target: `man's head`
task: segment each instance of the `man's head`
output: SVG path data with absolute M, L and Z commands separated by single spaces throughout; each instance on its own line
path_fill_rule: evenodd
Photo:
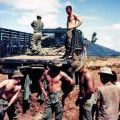
M 84 68 L 85 64 L 84 59 L 78 57 L 75 53 L 74 51 L 72 54 L 72 63 L 71 64 L 72 68 L 75 72 L 83 70 L 81 69 Z
M 104 74 L 113 75 L 112 72 L 111 68 L 107 67 L 104 67 L 100 68 L 100 69 L 98 73 L 100 74 Z
M 74 71 L 76 72 L 81 71 L 84 66 L 83 62 L 81 61 L 73 61 L 73 63 L 71 65 Z
M 41 20 L 42 17 L 38 15 L 37 14 L 37 19 L 40 20 Z
M 57 59 L 53 59 L 52 61 L 52 65 L 56 67 L 62 67 L 62 62 L 61 61 Z
M 79 61 L 79 59 L 77 55 L 76 55 L 74 51 L 72 54 L 72 60 L 75 61 Z
M 104 67 L 100 68 L 100 69 L 98 73 L 100 76 L 101 82 L 104 84 L 110 81 L 111 81 L 111 79 L 113 75 L 111 68 L 107 67 Z
M 53 59 L 51 62 L 51 66 L 49 66 L 49 68 L 48 75 L 49 75 L 53 78 L 57 76 L 60 72 L 62 65 L 61 61 L 57 59 Z
M 72 7 L 73 6 L 69 5 L 67 6 L 66 7 L 66 11 L 68 15 L 72 13 Z
M 13 74 L 12 78 L 15 79 L 19 79 L 23 78 L 24 75 L 19 71 L 21 70 L 16 70 Z

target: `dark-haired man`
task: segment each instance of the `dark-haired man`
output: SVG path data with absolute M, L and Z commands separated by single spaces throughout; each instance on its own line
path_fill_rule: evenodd
M 98 89 L 97 96 L 98 113 L 97 120 L 118 120 L 119 115 L 119 111 L 120 97 L 120 89 L 115 85 L 111 82 L 113 74 L 111 68 L 107 67 L 104 67 L 100 69 L 99 73 L 101 82 L 103 83 L 103 86 Z
M 42 17 L 38 15 L 37 18 L 37 20 L 34 20 L 31 24 L 32 28 L 33 26 L 34 32 L 31 43 L 32 50 L 39 50 L 41 47 L 41 42 L 40 44 L 42 37 L 42 30 L 44 26 L 43 22 L 41 21 Z
M 120 88 L 120 83 L 118 79 L 117 78 L 117 73 L 114 71 L 112 71 L 112 75 L 113 74 L 111 82 L 119 88 Z
M 14 104 L 17 99 L 19 92 L 20 94 L 21 87 L 20 82 L 21 84 L 21 78 L 23 77 L 22 73 L 18 70 L 16 71 L 15 71 L 12 77 L 12 79 L 5 80 L 1 82 L 0 83 L 0 120 L 3 120 L 5 115 L 5 112 L 7 112 L 9 119 L 10 120 L 17 120 L 17 116 L 15 106 L 14 108 Z
M 65 44 L 66 51 L 64 55 L 63 54 L 63 58 L 64 58 L 68 57 L 71 53 L 72 49 L 72 44 L 71 46 L 73 36 L 74 36 L 75 29 L 79 27 L 82 23 L 82 21 L 81 21 L 79 16 L 74 13 L 72 9 L 72 6 L 68 5 L 67 7 L 66 5 L 66 12 L 68 16 L 67 17 L 67 38 Z
M 45 71 L 39 80 L 40 89 L 41 89 L 44 95 L 46 100 L 47 100 L 47 104 L 45 108 L 44 116 L 44 120 L 51 120 L 52 118 L 52 113 L 54 110 L 55 114 L 55 119 L 58 120 L 62 120 L 63 109 L 62 102 L 63 101 L 61 101 L 63 93 L 61 88 L 62 84 L 63 77 L 64 79 L 64 80 L 68 81 L 71 85 L 74 85 L 75 83 L 75 81 L 71 78 L 64 72 L 60 70 L 61 65 L 62 65 L 59 60 L 56 59 L 52 61 L 52 64 L 49 69 Z M 43 86 L 42 82 L 45 78 L 46 79 L 48 84 L 48 92 L 46 92 Z
M 94 80 L 89 71 L 87 68 L 87 67 L 84 62 L 84 61 L 81 60 L 81 62 L 76 55 L 77 54 L 73 54 L 73 61 L 71 65 L 72 65 L 72 68 L 74 72 L 76 72 L 77 75 L 78 73 L 79 78 L 80 92 L 78 100 L 76 101 L 77 105 L 79 102 L 80 108 L 80 120 L 92 120 L 92 108 L 94 103 L 95 105 L 96 100 L 95 102 L 94 85 Z

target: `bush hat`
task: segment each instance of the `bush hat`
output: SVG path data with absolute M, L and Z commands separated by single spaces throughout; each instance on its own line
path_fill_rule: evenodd
M 21 70 L 16 70 L 13 74 L 12 78 L 20 78 L 24 76 L 20 71 Z
M 107 67 L 103 67 L 99 69 L 101 70 L 97 73 L 102 74 L 106 74 L 113 75 L 111 68 Z
M 52 65 L 56 66 L 57 67 L 61 67 L 62 66 L 62 62 L 58 59 L 53 59 L 52 61 Z

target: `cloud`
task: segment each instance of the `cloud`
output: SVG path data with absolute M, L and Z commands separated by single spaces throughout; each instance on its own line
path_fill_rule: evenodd
M 120 23 L 116 24 L 113 24 L 112 27 L 114 30 L 120 30 Z
M 65 9 L 67 5 L 71 5 L 73 9 L 75 7 L 73 3 L 72 4 L 71 0 L 66 0 L 65 2 L 61 2 L 60 8 L 61 7 L 63 9 Z
M 111 36 L 106 35 L 102 36 L 101 34 L 101 38 L 100 36 L 97 42 L 99 44 L 108 48 L 111 48 L 112 49 L 120 52 L 120 46 L 119 48 L 120 44 L 120 39 L 118 39 L 112 38 L 111 40 Z
M 10 8 L 10 6 L 15 10 L 31 10 L 29 11 L 34 10 L 43 10 L 41 9 L 52 10 L 50 11 L 54 10 L 60 6 L 59 0 L 58 1 L 56 0 L 49 0 L 51 1 L 47 0 L 42 1 L 44 0 L 18 0 L 20 1 L 16 0 L 9 0 L 11 1 L 7 0 L 0 0 L 0 4 L 1 3 L 8 5 Z
M 115 50 L 120 51 L 120 46 L 119 48 L 120 44 L 120 23 L 117 23 L 107 26 L 100 27 L 98 30 L 98 39 L 97 43 L 101 44 L 102 45 Z
M 18 23 L 22 25 L 30 25 L 30 24 L 32 20 L 29 16 L 29 19 L 27 16 L 23 16 L 17 20 L 17 24 Z
M 73 5 L 70 1 L 66 1 L 65 4 L 65 6 L 69 5 L 73 6 Z
M 95 24 L 95 26 L 88 25 L 90 26 L 88 27 L 87 23 L 83 23 L 86 25 L 82 26 L 81 27 L 85 37 L 89 39 L 87 40 L 91 40 L 92 33 L 95 32 L 97 33 L 97 37 L 98 39 L 96 43 L 108 48 L 118 51 L 120 51 L 120 46 L 119 48 L 120 44 L 120 23 L 118 22 L 119 23 L 115 23 L 108 26 L 104 26 L 98 27 L 100 26 L 99 24 Z M 99 20 L 97 17 L 96 20 Z
M 84 2 L 88 0 L 80 0 L 80 2 Z
M 85 19 L 88 20 L 97 20 L 97 17 L 93 16 L 85 16 Z
M 7 11 L 7 10 L 11 11 L 11 13 L 12 15 L 14 10 L 14 13 L 19 14 L 18 18 L 17 16 L 17 21 L 14 23 L 17 24 L 25 26 L 30 25 L 33 19 L 36 19 L 36 15 L 41 15 L 44 21 L 46 27 L 53 27 L 51 28 L 56 27 L 61 25 L 57 22 L 59 18 L 59 12 L 61 8 L 62 5 L 63 7 L 63 4 L 59 1 L 61 0 L 0 0 L 0 4 L 1 3 L 8 6 L 9 7 L 5 10 Z
M 117 23 L 113 24 L 109 26 L 105 26 L 98 28 L 101 30 L 120 30 L 120 23 Z
M 42 15 L 42 20 L 44 23 L 44 27 L 47 28 L 57 28 L 60 24 L 59 22 L 58 24 L 57 18 L 58 20 L 58 15 L 57 15 L 53 13 L 54 14 L 50 13 L 52 14 L 48 14 Z M 17 19 L 16 23 L 21 24 L 19 25 L 23 25 L 27 27 L 28 26 L 30 26 L 31 22 L 36 19 L 36 14 L 27 14 Z
M 44 24 L 45 22 L 45 27 L 50 28 L 57 28 L 60 24 L 60 22 L 59 24 L 57 20 L 58 16 L 56 15 L 47 15 L 43 18 Z

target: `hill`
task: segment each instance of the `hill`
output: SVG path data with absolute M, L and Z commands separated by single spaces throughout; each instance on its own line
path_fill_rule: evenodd
M 120 52 L 116 51 L 106 47 L 104 47 L 100 45 L 93 43 L 89 43 L 88 47 L 87 48 L 87 52 L 88 56 L 98 56 L 103 57 L 116 56 L 120 56 Z

